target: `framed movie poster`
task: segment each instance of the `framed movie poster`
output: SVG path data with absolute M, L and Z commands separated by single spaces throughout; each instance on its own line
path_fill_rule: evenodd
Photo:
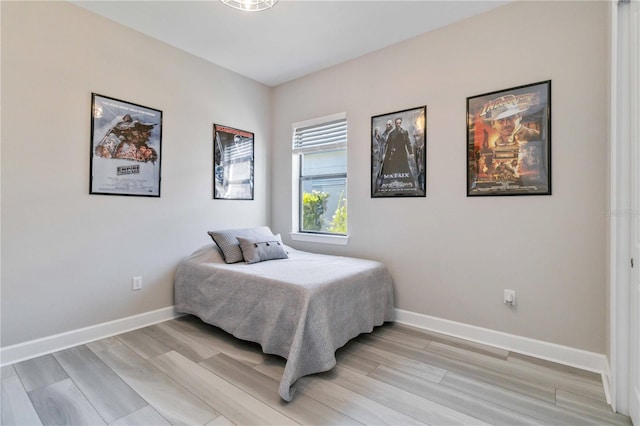
M 254 133 L 216 124 L 214 124 L 214 199 L 243 200 L 253 200 L 254 194 Z
M 160 197 L 162 120 L 162 111 L 112 98 L 92 93 L 90 165 L 90 194 L 143 196 Z
M 371 120 L 372 143 L 371 150 L 371 198 L 390 197 L 426 197 L 426 106 L 419 107 L 375 116 Z
M 551 80 L 536 83 L 467 98 L 467 196 L 526 195 L 551 195 Z

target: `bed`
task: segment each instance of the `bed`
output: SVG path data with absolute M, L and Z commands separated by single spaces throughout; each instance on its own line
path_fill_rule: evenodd
M 251 263 L 244 262 L 227 263 L 219 246 L 214 243 L 203 246 L 181 261 L 177 269 L 175 279 L 175 305 L 178 312 L 195 315 L 205 322 L 218 327 L 240 339 L 259 343 L 264 353 L 279 355 L 287 360 L 278 393 L 286 401 L 291 401 L 295 388 L 291 386 L 300 377 L 329 370 L 336 365 L 335 351 L 357 335 L 373 331 L 374 327 L 393 320 L 393 289 L 392 280 L 385 266 L 376 261 L 311 253 L 285 246 L 287 258 Z

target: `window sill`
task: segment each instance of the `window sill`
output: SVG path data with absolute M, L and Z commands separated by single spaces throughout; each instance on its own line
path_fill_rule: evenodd
M 315 234 L 305 233 L 293 232 L 289 234 L 291 238 L 295 241 L 310 242 L 328 244 L 339 245 L 347 245 L 349 237 L 347 236 L 328 235 L 322 234 Z

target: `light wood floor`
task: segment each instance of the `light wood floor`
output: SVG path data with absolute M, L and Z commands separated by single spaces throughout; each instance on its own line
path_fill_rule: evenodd
M 277 392 L 284 365 L 282 358 L 263 354 L 257 344 L 241 341 L 191 316 L 187 316 L 2 368 L 2 425 L 94 425 L 101 424 L 124 425 L 349 425 L 353 424 L 390 425 L 428 424 L 437 425 L 508 425 L 531 424 L 578 425 L 631 424 L 628 417 L 612 413 L 606 403 L 600 375 L 396 324 L 388 324 L 351 341 L 337 352 L 337 366 L 329 372 L 308 376 L 298 380 L 293 401 L 285 404 Z

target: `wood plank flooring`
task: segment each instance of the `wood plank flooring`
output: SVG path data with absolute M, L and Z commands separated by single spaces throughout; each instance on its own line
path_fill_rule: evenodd
M 240 340 L 190 315 L 2 368 L 1 425 L 313 425 L 487 425 L 632 425 L 628 417 L 613 413 L 607 404 L 599 375 L 486 346 L 397 324 L 387 324 L 351 341 L 337 352 L 337 365 L 331 371 L 301 378 L 296 382 L 293 402 L 286 403 L 278 396 L 278 385 L 284 369 L 283 358 L 263 354 L 259 345 Z

